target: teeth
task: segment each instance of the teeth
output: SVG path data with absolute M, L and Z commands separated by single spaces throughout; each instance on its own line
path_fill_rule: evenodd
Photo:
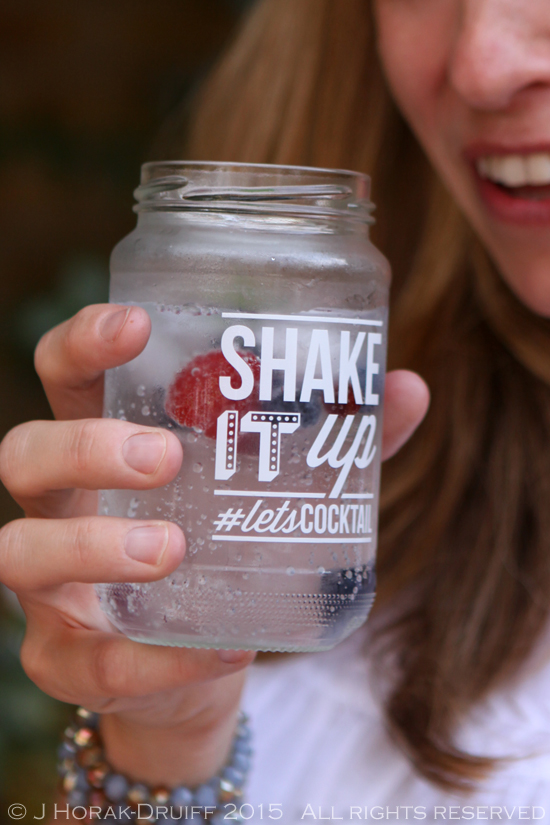
M 550 154 L 533 154 L 525 159 L 525 163 L 528 177 L 530 185 L 544 185 L 550 183 Z
M 529 155 L 486 156 L 479 159 L 476 164 L 480 176 L 509 187 L 519 187 L 528 185 L 541 186 L 550 184 L 550 153 L 536 153 Z

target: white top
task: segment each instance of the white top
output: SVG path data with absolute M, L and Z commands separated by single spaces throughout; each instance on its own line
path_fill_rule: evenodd
M 472 712 L 459 734 L 459 744 L 470 753 L 513 758 L 503 764 L 470 796 L 443 791 L 418 776 L 405 756 L 388 737 L 368 658 L 361 652 L 365 632 L 363 628 L 340 645 L 327 653 L 295 655 L 253 665 L 245 694 L 244 709 L 250 714 L 254 737 L 255 755 L 242 814 L 254 823 L 279 821 L 284 825 L 321 822 L 440 822 L 454 820 L 473 823 L 492 821 L 550 823 L 550 655 L 538 656 L 538 662 L 533 659 L 520 680 L 495 694 Z

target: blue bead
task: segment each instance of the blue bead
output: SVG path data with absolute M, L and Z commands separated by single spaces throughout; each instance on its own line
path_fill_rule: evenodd
M 130 806 L 127 806 L 123 804 L 116 804 L 110 807 L 114 814 L 114 818 L 111 817 L 110 811 L 108 808 L 107 811 L 108 815 L 103 814 L 106 822 L 115 823 L 126 823 L 126 825 L 131 825 L 133 818 L 129 809 Z
M 251 745 L 247 742 L 242 741 L 237 739 L 234 746 L 234 753 L 241 753 L 247 756 L 251 756 L 253 753 L 253 749 Z
M 73 807 L 81 806 L 85 806 L 87 802 L 87 793 L 83 790 L 78 789 L 74 789 L 67 794 L 67 799 L 69 806 Z
M 169 802 L 172 806 L 185 807 L 191 805 L 193 800 L 193 794 L 186 786 L 181 786 L 174 789 L 171 794 Z
M 125 798 L 129 788 L 129 784 L 127 780 L 123 775 L 115 774 L 109 774 L 104 781 L 103 788 L 107 799 L 113 802 L 120 802 Z
M 231 766 L 235 768 L 244 774 L 248 772 L 251 762 L 250 756 L 240 752 L 236 752 L 231 761 Z
M 220 778 L 219 776 L 215 776 L 210 780 L 205 784 L 207 784 L 212 788 L 217 797 L 219 793 L 220 789 Z
M 76 747 L 66 742 L 63 742 L 58 746 L 57 751 L 57 756 L 60 761 L 67 759 L 74 758 L 76 751 Z
M 89 790 L 90 786 L 86 777 L 86 773 L 83 769 L 79 769 L 77 775 L 77 777 L 74 788 L 74 790 L 85 791 Z
M 207 784 L 203 784 L 197 788 L 194 794 L 194 804 L 201 807 L 210 807 L 215 808 L 217 805 L 217 794 L 211 786 Z
M 222 777 L 232 783 L 234 786 L 239 787 L 243 784 L 245 778 L 243 773 L 230 765 L 224 769 L 222 773 Z
M 236 735 L 237 740 L 245 741 L 249 741 L 252 737 L 252 733 L 249 725 L 239 724 L 237 728 Z

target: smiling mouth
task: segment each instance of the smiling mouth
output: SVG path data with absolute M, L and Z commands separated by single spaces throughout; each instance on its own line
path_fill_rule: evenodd
M 480 178 L 493 184 L 504 194 L 519 200 L 540 201 L 550 200 L 550 153 L 537 152 L 523 155 L 516 154 L 502 155 L 488 155 L 480 157 L 475 161 L 476 170 Z

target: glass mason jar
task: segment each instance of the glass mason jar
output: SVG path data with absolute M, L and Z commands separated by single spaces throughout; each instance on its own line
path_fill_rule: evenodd
M 102 607 L 116 627 L 134 640 L 164 645 L 291 651 L 323 650 L 332 647 L 364 622 L 374 599 L 382 411 L 390 266 L 369 240 L 372 207 L 367 176 L 342 170 L 220 163 L 159 162 L 144 164 L 137 199 L 138 226 L 112 252 L 110 301 L 144 307 L 152 319 L 152 335 L 142 355 L 106 375 L 105 416 L 172 429 L 184 445 L 184 464 L 174 482 L 151 492 L 112 490 L 101 493 L 100 512 L 106 515 L 175 521 L 185 533 L 188 548 L 180 568 L 159 583 L 97 585 Z

